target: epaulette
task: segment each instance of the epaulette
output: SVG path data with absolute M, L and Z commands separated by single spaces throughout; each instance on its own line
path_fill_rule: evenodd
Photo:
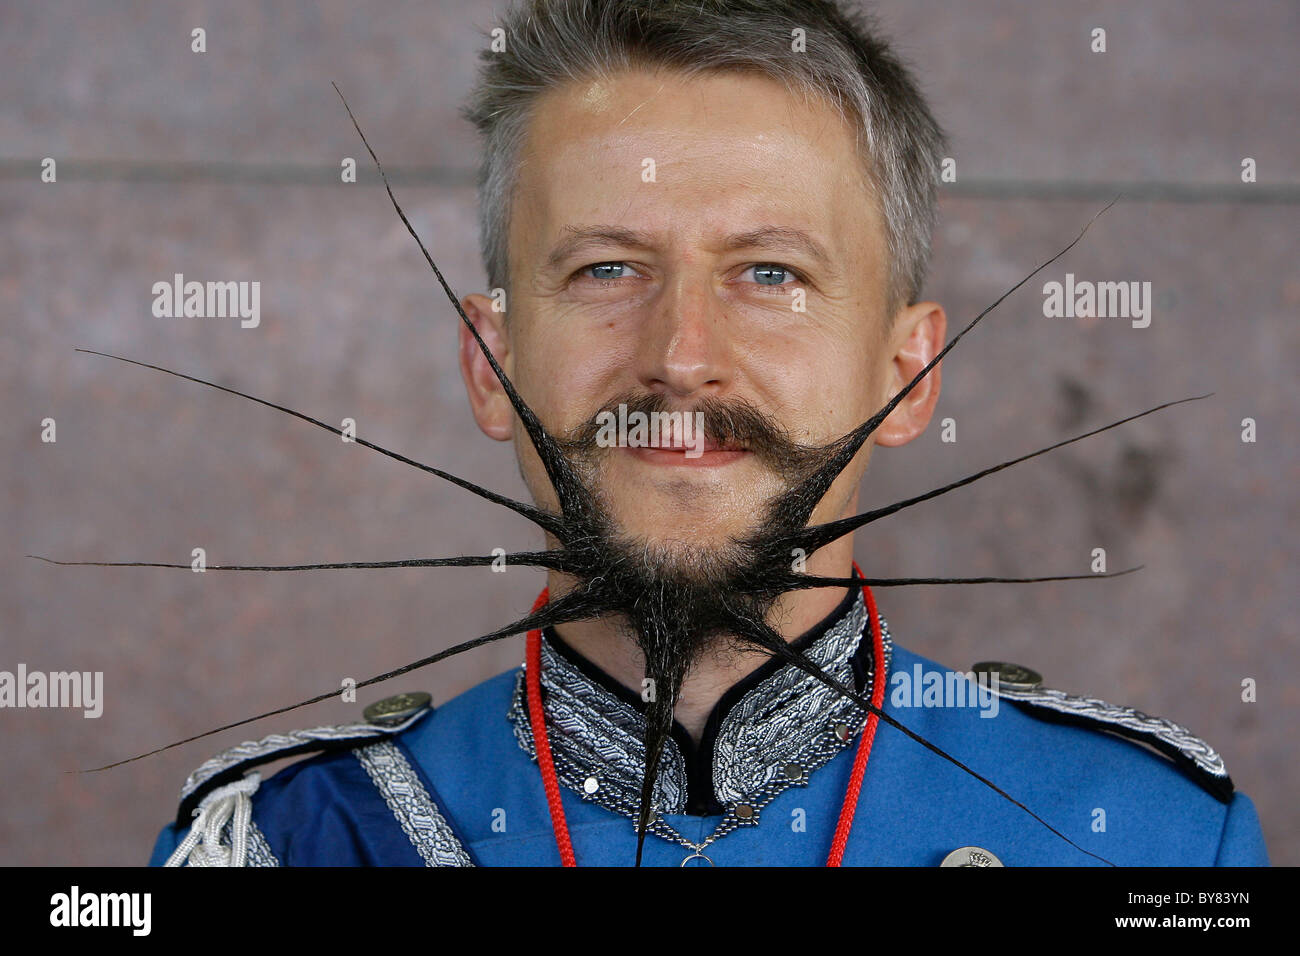
M 428 866 L 472 866 L 474 862 L 418 778 L 418 773 L 391 740 L 432 712 L 431 696 L 426 693 L 409 693 L 387 698 L 364 709 L 365 723 L 316 728 L 275 735 L 237 745 L 208 760 L 190 775 L 182 790 L 178 827 L 193 819 L 186 834 L 163 865 L 170 867 L 276 867 L 282 865 L 252 817 L 253 797 L 260 785 L 260 774 L 254 768 L 269 761 L 310 752 L 352 751 L 416 850 Z
M 190 829 L 163 865 L 170 867 L 280 866 L 279 861 L 252 818 L 252 798 L 260 784 L 260 774 L 253 768 L 283 757 L 377 744 L 405 730 L 431 712 L 431 696 L 425 693 L 395 695 L 370 705 L 363 711 L 364 723 L 306 729 L 284 734 L 275 734 L 234 746 L 211 758 L 190 774 L 182 788 L 177 827 Z
M 1186 727 L 1166 719 L 1152 716 L 1129 707 L 1114 705 L 1095 698 L 1072 695 L 1042 686 L 1042 676 L 1027 668 L 1003 662 L 980 662 L 972 668 L 982 685 L 987 679 L 989 689 L 1040 719 L 1111 733 L 1150 747 L 1167 757 L 1200 786 L 1221 802 L 1230 803 L 1235 789 L 1221 757 L 1210 745 L 1190 732 Z
M 312 728 L 281 734 L 272 734 L 255 741 L 248 741 L 229 748 L 206 761 L 190 774 L 182 787 L 177 817 L 177 826 L 187 826 L 202 800 L 219 787 L 241 779 L 253 768 L 272 761 L 297 755 L 347 749 L 401 733 L 432 712 L 432 700 L 430 694 L 417 692 L 401 694 L 378 701 L 364 708 L 362 723 Z

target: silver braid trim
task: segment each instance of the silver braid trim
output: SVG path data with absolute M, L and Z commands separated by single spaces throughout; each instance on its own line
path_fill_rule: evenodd
M 715 741 L 713 774 L 715 795 L 725 806 L 723 819 L 703 847 L 740 827 L 758 825 L 761 809 L 790 786 L 808 786 L 809 776 L 854 741 L 866 722 L 866 711 L 794 665 L 786 665 L 745 695 L 724 717 Z M 580 797 L 635 821 L 640 810 L 640 785 L 645 763 L 643 714 L 589 678 L 543 640 L 540 682 L 544 690 L 548 734 L 558 781 Z M 860 592 L 850 612 L 805 650 L 806 656 L 840 682 L 853 686 L 852 658 L 863 638 L 870 640 L 865 602 Z M 671 736 L 666 740 L 655 790 L 655 811 L 648 831 L 670 841 L 692 847 L 660 815 L 684 813 L 687 799 L 684 757 Z M 519 746 L 535 761 L 536 752 L 527 705 L 525 669 L 520 668 L 510 714 Z M 892 639 L 883 616 L 877 615 L 882 635 L 884 681 L 892 656 Z M 843 739 L 836 732 L 836 724 L 846 724 L 851 732 Z M 863 694 L 869 698 L 876 675 L 870 674 Z M 584 785 L 592 777 L 598 788 L 590 794 Z M 801 770 L 796 780 L 788 774 L 794 764 Z
M 645 719 L 638 711 L 595 682 L 543 641 L 541 649 L 541 685 L 544 691 L 548 735 L 558 779 L 585 799 L 622 814 L 627 807 L 639 808 L 641 779 L 647 758 L 644 743 Z M 654 792 L 654 805 L 667 813 L 683 813 L 687 802 L 685 761 L 674 739 L 666 739 Z M 517 740 L 528 755 L 536 761 L 535 745 L 527 710 L 525 676 L 521 668 L 511 711 Z M 596 794 L 587 794 L 583 783 L 593 775 L 600 782 Z
M 268 759 L 274 754 L 310 744 L 352 740 L 361 742 L 369 738 L 386 738 L 404 730 L 430 712 L 427 707 L 396 726 L 384 727 L 367 723 L 311 728 L 283 734 L 272 734 L 255 741 L 248 741 L 229 748 L 204 762 L 188 776 L 181 790 L 182 802 L 209 779 L 230 768 L 251 760 L 258 761 Z
M 391 741 L 382 741 L 355 749 L 353 753 L 367 772 L 414 847 L 429 867 L 473 867 L 473 862 L 421 782 L 416 772 L 398 748 Z
M 280 862 L 266 840 L 264 835 L 255 822 L 249 821 L 248 844 L 245 865 L 249 867 L 280 867 Z
M 1193 734 L 1184 726 L 1163 718 L 1154 717 L 1129 707 L 1114 705 L 1095 698 L 1070 695 L 1056 689 L 1038 688 L 1025 690 L 1002 687 L 998 689 L 999 696 L 1103 724 L 1111 724 L 1142 736 L 1159 740 L 1175 748 L 1191 760 L 1202 770 L 1215 777 L 1227 778 L 1227 771 L 1221 756 L 1207 743 Z
M 717 737 L 713 777 L 715 795 L 725 804 L 740 802 L 757 793 L 771 791 L 772 798 L 796 781 L 786 779 L 786 768 L 796 764 L 802 771 L 801 781 L 848 745 L 833 732 L 836 724 L 843 723 L 857 731 L 865 722 L 866 712 L 815 677 L 790 664 L 745 696 L 724 718 Z M 868 613 L 860 593 L 850 613 L 813 644 L 805 655 L 831 677 L 848 686 L 853 687 L 851 659 L 861 641 Z

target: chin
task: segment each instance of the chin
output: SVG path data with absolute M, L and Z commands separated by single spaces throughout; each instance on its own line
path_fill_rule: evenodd
M 714 587 L 744 567 L 749 553 L 730 536 L 717 534 L 707 535 L 684 534 L 679 528 L 668 534 L 644 535 L 628 529 L 621 531 L 617 538 L 616 550 L 639 566 L 639 571 L 648 579 L 706 588 Z
M 757 531 L 760 519 L 767 511 L 771 501 L 785 488 L 769 474 L 751 474 L 726 482 L 702 482 L 691 476 L 684 478 L 655 475 L 648 478 L 642 475 L 630 476 L 625 480 L 599 483 L 601 503 L 619 528 L 629 535 L 666 545 L 677 542 L 716 548 L 737 540 L 744 540 Z
M 761 508 L 746 508 L 743 513 L 733 513 L 711 507 L 707 502 L 698 507 L 682 508 L 680 503 L 667 504 L 664 508 L 646 510 L 644 497 L 638 503 L 634 513 L 621 512 L 616 508 L 610 512 L 618 532 L 624 540 L 656 553 L 662 553 L 665 558 L 676 555 L 686 558 L 726 552 L 735 548 L 736 542 L 745 540 L 757 530 L 754 520 Z

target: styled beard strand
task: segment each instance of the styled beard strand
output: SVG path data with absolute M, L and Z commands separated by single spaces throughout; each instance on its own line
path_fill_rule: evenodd
M 499 495 L 474 483 L 359 438 L 357 444 L 438 477 L 526 517 L 562 544 L 560 548 L 507 555 L 508 564 L 546 568 L 571 576 L 578 584 L 536 611 L 497 630 L 357 683 L 356 688 L 371 686 L 483 645 L 537 629 L 610 616 L 626 620 L 645 658 L 646 677 L 651 681 L 644 738 L 646 757 L 636 829 L 638 866 L 653 811 L 654 783 L 692 654 L 711 636 L 726 636 L 799 668 L 976 779 L 1077 850 L 1113 866 L 1112 862 L 1078 845 L 1008 793 L 826 673 L 766 623 L 767 614 L 781 593 L 805 588 L 1031 582 L 1111 578 L 1134 572 L 1138 567 L 1110 573 L 1030 577 L 916 578 L 833 578 L 794 573 L 790 556 L 799 548 L 808 555 L 868 523 L 966 485 L 1014 465 L 1170 407 L 1208 395 L 1169 402 L 996 465 L 923 494 L 851 518 L 808 526 L 813 510 L 872 433 L 967 333 L 1011 294 L 1074 247 L 1113 200 L 1098 212 L 1066 247 L 1030 272 L 966 325 L 906 386 L 872 417 L 842 438 L 806 452 L 815 465 L 769 506 L 766 518 L 749 538 L 730 547 L 733 559 L 693 582 L 679 570 L 657 571 L 620 536 L 593 490 L 584 481 L 571 448 L 548 433 L 506 375 L 464 310 L 396 199 L 383 167 L 338 87 L 333 85 L 376 166 L 393 206 L 492 369 L 525 428 L 556 493 L 560 514 Z M 485 566 L 500 556 L 468 555 L 455 557 L 284 565 L 213 565 L 211 571 L 282 571 Z M 129 758 L 78 772 L 96 772 L 121 766 L 203 738 L 338 696 L 336 688 L 310 698 L 218 727 Z M 338 435 L 339 429 L 296 410 L 218 384 L 147 363 L 87 349 L 77 349 L 171 375 L 273 408 Z M 63 566 L 159 567 L 191 570 L 190 565 L 159 562 L 63 561 L 29 554 L 35 559 Z

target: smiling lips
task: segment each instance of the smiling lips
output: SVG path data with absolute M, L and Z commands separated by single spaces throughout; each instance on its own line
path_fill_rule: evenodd
M 641 461 L 650 464 L 664 466 L 710 467 L 733 463 L 750 454 L 749 450 L 729 444 L 716 442 L 706 437 L 701 454 L 687 454 L 691 450 L 679 440 L 666 441 L 657 446 L 625 447 L 621 449 L 631 454 Z

